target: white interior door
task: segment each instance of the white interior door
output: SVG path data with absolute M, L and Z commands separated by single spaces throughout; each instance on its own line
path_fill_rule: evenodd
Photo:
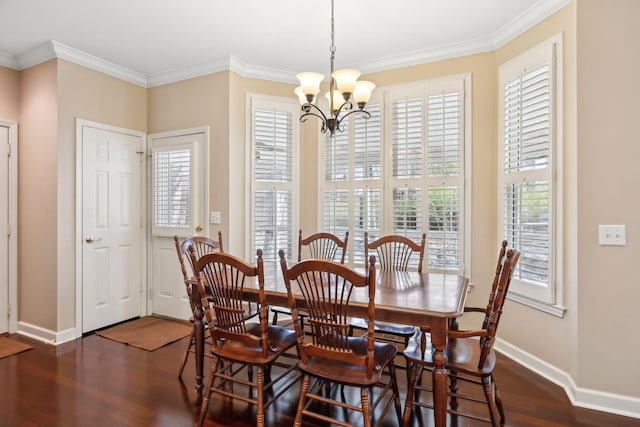
M 8 331 L 8 323 L 9 289 L 8 285 L 9 281 L 9 230 L 5 230 L 9 225 L 9 200 L 9 131 L 8 127 L 0 126 L 0 330 L 0 334 Z
M 82 332 L 90 331 L 144 314 L 146 299 L 142 298 L 144 263 L 143 257 L 144 243 L 143 221 L 144 203 L 143 190 L 144 134 L 87 122 L 81 124 L 82 158 Z
M 188 319 L 191 312 L 173 238 L 175 234 L 181 239 L 197 235 L 207 235 L 208 229 L 205 222 L 207 205 L 206 196 L 208 189 L 206 174 L 208 135 L 208 128 L 200 128 L 150 135 L 148 137 L 149 151 L 152 157 L 150 167 L 151 197 L 150 206 L 151 230 L 150 247 L 149 278 L 152 312 L 156 314 L 181 319 Z

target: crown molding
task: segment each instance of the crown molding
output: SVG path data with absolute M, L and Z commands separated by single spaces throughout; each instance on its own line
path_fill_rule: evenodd
M 17 70 L 22 70 L 54 58 L 62 59 L 129 82 L 146 88 L 146 79 L 144 75 L 115 64 L 52 40 L 49 40 L 35 47 L 16 56 L 15 61 Z
M 3 52 L 0 52 L 0 66 L 1 66 L 12 69 L 17 69 L 17 64 L 14 57 L 11 55 L 7 54 Z
M 295 73 L 286 71 L 252 65 L 245 62 L 231 54 L 229 57 L 191 67 L 173 70 L 153 75 L 147 78 L 147 87 L 153 87 L 193 78 L 224 71 L 232 71 L 243 77 L 260 79 L 288 83 L 295 83 Z
M 172 70 L 147 76 L 54 41 L 50 40 L 14 57 L 0 51 L 0 66 L 21 70 L 54 58 L 60 58 L 143 87 L 153 87 L 223 71 L 232 71 L 243 77 L 287 83 L 296 83 L 295 72 L 276 69 L 249 64 L 232 55 L 210 62 L 190 67 Z M 427 49 L 413 51 L 352 65 L 366 74 L 411 66 L 496 50 L 570 3 L 570 0 L 540 0 L 529 9 L 487 38 L 474 40 Z
M 498 49 L 518 36 L 550 16 L 570 3 L 570 0 L 541 0 L 517 17 L 497 31 L 494 34 L 491 38 L 493 42 L 494 49 Z

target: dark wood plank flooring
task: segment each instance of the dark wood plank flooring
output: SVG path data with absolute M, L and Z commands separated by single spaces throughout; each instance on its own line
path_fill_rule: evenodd
M 193 358 L 188 362 L 183 381 L 178 381 L 177 372 L 186 341 L 182 340 L 152 352 L 131 347 L 94 335 L 54 347 L 40 343 L 18 335 L 11 335 L 13 339 L 33 345 L 35 349 L 0 360 L 0 427 L 27 426 L 192 426 L 200 413 L 195 388 Z M 508 426 L 568 426 L 617 427 L 640 426 L 640 420 L 573 407 L 562 389 L 505 357 L 500 357 L 496 375 L 504 402 Z M 227 404 L 217 399 L 212 401 L 207 416 L 206 426 L 254 426 L 254 411 L 242 402 Z M 293 396 L 279 399 L 267 412 L 267 422 L 272 426 L 291 425 L 297 399 Z M 461 418 L 449 418 L 449 426 L 463 427 L 488 424 Z M 432 426 L 432 414 L 425 409 L 421 422 L 414 418 L 414 425 Z M 400 387 L 403 401 L 406 384 L 404 371 L 399 371 Z M 393 416 L 387 416 L 384 426 L 398 425 Z

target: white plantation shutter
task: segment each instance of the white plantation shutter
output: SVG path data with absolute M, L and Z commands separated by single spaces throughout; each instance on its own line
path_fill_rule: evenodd
M 423 185 L 424 135 L 425 131 L 424 124 L 424 98 L 422 90 L 418 90 L 391 96 L 391 181 L 392 185 L 391 196 L 391 230 L 383 234 L 396 234 L 403 235 L 419 243 L 424 230 L 423 213 L 424 194 L 422 189 Z M 417 260 L 412 258 L 410 267 L 417 269 Z
M 252 179 L 252 210 L 251 255 L 254 255 L 257 249 L 262 249 L 264 260 L 278 260 L 278 250 L 283 249 L 288 257 L 292 256 L 297 228 L 297 162 L 295 146 L 297 141 L 295 121 L 295 105 L 281 105 L 276 102 L 263 101 L 252 103 L 252 156 L 253 160 Z
M 556 101 L 554 74 L 555 43 L 546 43 L 501 66 L 500 71 L 501 94 L 500 99 L 501 148 L 500 201 L 501 238 L 507 239 L 509 246 L 521 250 L 521 257 L 514 273 L 514 280 L 511 292 L 545 304 L 555 304 L 554 266 L 553 259 L 555 241 L 554 236 L 554 222 L 556 218 L 554 210 L 555 191 L 554 172 L 554 105 Z
M 430 270 L 440 271 L 463 272 L 464 236 L 463 232 L 464 194 L 464 128 L 464 102 L 462 85 L 453 84 L 440 90 L 433 88 L 428 95 L 427 146 L 427 203 L 428 215 L 427 238 L 427 263 Z
M 468 236 L 465 230 L 465 151 L 469 148 L 464 127 L 471 123 L 465 117 L 466 103 L 464 93 L 470 81 L 464 77 L 453 77 L 382 90 L 376 94 L 385 102 L 371 102 L 366 106 L 372 117 L 367 120 L 359 116 L 349 122 L 344 133 L 337 133 L 333 140 L 326 138 L 321 151 L 323 156 L 321 178 L 322 227 L 328 231 L 339 230 L 342 235 L 346 226 L 350 233 L 349 261 L 351 265 L 361 265 L 364 261 L 364 231 L 369 232 L 370 241 L 387 234 L 401 234 L 419 243 L 423 233 L 427 233 L 426 268 L 435 271 L 465 273 L 465 258 Z M 349 153 L 348 172 L 342 174 L 344 159 L 334 158 L 345 152 Z
M 321 217 L 322 231 L 330 232 L 343 239 L 346 231 L 350 232 L 348 253 L 346 262 L 351 265 L 364 263 L 364 230 L 379 236 L 381 227 L 382 169 L 382 139 L 381 104 L 374 101 L 366 105 L 371 117 L 367 119 L 360 115 L 353 116 L 342 124 L 343 132 L 338 132 L 332 137 L 327 135 L 323 136 L 321 182 Z
M 192 230 L 191 218 L 192 196 L 191 192 L 192 182 L 192 149 L 188 146 L 176 146 L 164 147 L 153 147 L 152 156 L 152 163 L 153 199 L 152 203 L 153 215 L 153 222 L 152 227 L 154 235 L 163 235 L 184 234 L 184 230 Z

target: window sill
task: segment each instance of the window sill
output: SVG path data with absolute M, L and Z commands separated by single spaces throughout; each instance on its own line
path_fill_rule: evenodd
M 538 310 L 555 316 L 561 318 L 563 318 L 566 312 L 566 307 L 562 307 L 557 305 L 545 303 L 529 298 L 525 296 L 514 293 L 510 293 L 512 294 L 508 294 L 507 299 L 511 300 Z

